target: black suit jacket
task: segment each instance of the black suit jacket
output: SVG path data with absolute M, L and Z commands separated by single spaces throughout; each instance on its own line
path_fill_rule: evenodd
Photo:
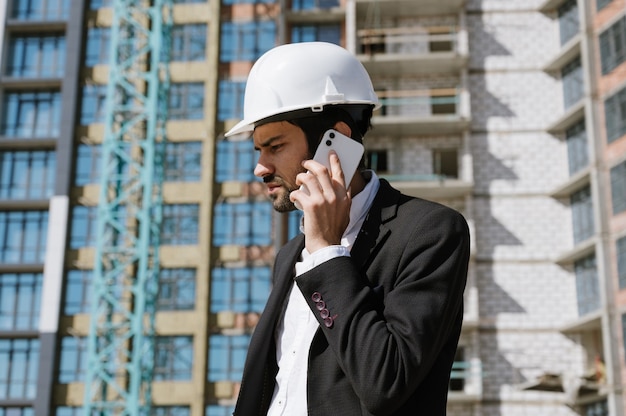
M 351 257 L 335 258 L 298 277 L 295 281 L 320 324 L 310 347 L 307 386 L 309 415 L 417 415 L 432 416 L 445 415 L 449 378 L 462 324 L 463 298 L 469 254 L 469 234 L 467 224 L 461 214 L 440 204 L 403 195 L 381 179 L 381 186 L 351 251 Z M 235 412 L 237 416 L 265 415 L 273 394 L 277 369 L 275 343 L 275 331 L 293 280 L 295 265 L 304 246 L 304 235 L 299 235 L 284 246 L 277 255 L 273 276 L 273 288 L 264 311 L 251 339 Z M 321 296 L 333 321 L 324 320 L 316 306 Z

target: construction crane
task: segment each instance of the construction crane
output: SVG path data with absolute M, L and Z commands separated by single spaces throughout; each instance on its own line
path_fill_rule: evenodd
M 106 95 L 105 130 L 102 147 L 102 170 L 101 174 L 91 316 L 87 347 L 87 362 L 83 414 L 90 416 L 119 415 L 146 416 L 150 414 L 155 348 L 155 314 L 159 264 L 159 244 L 162 219 L 162 184 L 169 83 L 168 69 L 173 0 L 112 0 L 113 16 L 110 39 L 109 78 Z

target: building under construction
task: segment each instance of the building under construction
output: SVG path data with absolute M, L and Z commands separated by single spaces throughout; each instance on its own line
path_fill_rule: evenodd
M 241 118 L 246 77 L 255 60 L 274 45 L 317 40 L 339 44 L 354 53 L 368 70 L 383 107 L 374 114 L 373 129 L 365 139 L 367 164 L 405 193 L 441 202 L 463 212 L 471 227 L 472 246 L 463 331 L 450 383 L 448 413 L 452 416 L 626 416 L 626 335 L 626 0 L 12 0 L 0 3 L 0 416 L 154 415 L 163 416 L 227 416 L 233 410 L 250 335 L 267 298 L 274 253 L 298 228 L 299 214 L 277 215 L 264 196 L 264 187 L 252 174 L 256 159 L 249 135 L 225 139 L 223 134 Z

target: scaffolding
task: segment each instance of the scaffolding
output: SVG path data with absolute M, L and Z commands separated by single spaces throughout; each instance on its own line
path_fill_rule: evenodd
M 162 198 L 163 168 L 169 84 L 168 68 L 173 0 L 113 0 L 113 8 L 105 120 L 105 130 L 102 148 L 102 170 L 98 210 L 98 223 L 94 270 L 91 319 L 87 345 L 88 357 L 83 410 L 85 415 L 111 415 L 146 416 L 150 414 L 152 381 L 155 356 L 155 316 L 159 263 L 160 232 L 162 220 Z

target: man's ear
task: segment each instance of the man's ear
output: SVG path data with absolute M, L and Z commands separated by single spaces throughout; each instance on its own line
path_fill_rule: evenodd
M 348 124 L 342 121 L 339 121 L 333 126 L 334 130 L 335 130 L 346 136 L 351 137 L 351 129 Z

